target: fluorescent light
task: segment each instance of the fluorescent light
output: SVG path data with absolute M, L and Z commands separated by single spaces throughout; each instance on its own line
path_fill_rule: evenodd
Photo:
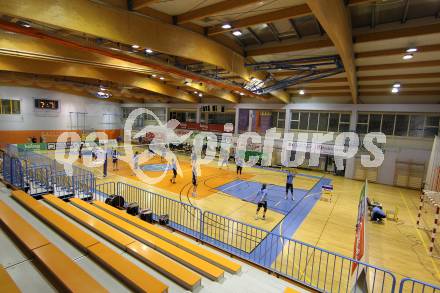
M 394 83 L 393 86 L 393 88 L 400 88 L 401 86 L 401 84 L 399 83 Z
M 227 23 L 226 23 L 221 26 L 223 29 L 229 29 L 233 27 L 229 24 Z
M 419 51 L 418 50 L 418 49 L 414 47 L 410 48 L 409 47 L 406 51 L 407 53 L 411 53 Z
M 145 49 L 145 52 L 148 54 L 152 54 L 153 52 L 153 50 L 149 49 Z
M 158 78 L 161 80 L 162 80 L 166 79 L 163 77 Z
M 302 95 L 306 94 L 305 93 L 305 92 L 302 88 L 300 91 L 299 89 L 299 94 Z
M 393 93 L 398 93 L 399 92 L 399 88 L 395 87 L 393 87 L 391 91 Z
M 140 46 L 136 44 L 135 44 L 131 46 L 133 49 L 138 49 Z
M 234 36 L 238 36 L 237 37 L 242 35 L 242 32 L 239 30 L 235 30 L 237 31 L 233 31 L 232 33 Z
M 402 59 L 407 60 L 409 60 L 413 58 L 413 54 L 405 54 L 402 58 Z
M 203 97 L 203 94 L 201 93 L 198 94 L 199 97 Z
M 155 78 L 158 76 L 156 74 L 152 74 L 152 77 Z

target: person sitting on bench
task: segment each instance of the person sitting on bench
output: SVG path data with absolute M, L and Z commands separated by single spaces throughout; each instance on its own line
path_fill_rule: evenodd
M 371 214 L 371 221 L 375 221 L 376 222 L 381 223 L 384 218 L 386 218 L 386 215 L 382 208 L 383 207 L 378 206 L 374 206 L 372 209 Z

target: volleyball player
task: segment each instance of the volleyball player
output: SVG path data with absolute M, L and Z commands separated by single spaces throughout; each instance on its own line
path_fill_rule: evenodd
M 227 168 L 229 168 L 228 162 L 229 160 L 229 155 L 227 150 L 222 150 L 221 153 L 221 163 L 220 168 L 221 170 L 223 166 L 226 165 Z
M 237 175 L 241 175 L 242 173 L 243 165 L 243 161 L 238 154 L 237 152 L 235 159 L 236 161 L 236 171 Z
M 258 220 L 258 215 L 261 208 L 262 206 L 263 208 L 263 215 L 262 219 L 265 220 L 265 217 L 267 209 L 267 197 L 268 193 L 267 191 L 266 184 L 262 184 L 261 190 L 258 192 L 257 197 L 260 197 L 260 200 L 258 201 L 258 205 L 255 219 Z
M 198 176 L 197 171 L 197 165 L 195 164 L 193 164 L 192 171 L 192 179 L 193 189 L 192 196 L 195 197 L 197 196 L 197 187 L 198 183 L 197 176 Z
M 170 183 L 171 181 L 174 185 L 176 182 L 177 172 L 177 168 L 176 161 L 173 157 L 171 164 L 173 175 L 174 176 L 170 179 Z
M 292 200 L 295 200 L 293 189 L 293 180 L 295 175 L 289 170 L 286 177 L 286 192 L 285 197 L 286 201 L 288 199 L 288 195 L 289 191 L 291 192 L 292 196 Z
M 135 171 L 139 169 L 139 152 L 136 151 L 133 157 L 134 171 L 134 175 L 136 175 L 136 172 Z
M 118 170 L 119 170 L 118 167 L 118 157 L 119 155 L 116 149 L 113 149 L 112 152 L 112 159 L 113 167 L 113 171 Z

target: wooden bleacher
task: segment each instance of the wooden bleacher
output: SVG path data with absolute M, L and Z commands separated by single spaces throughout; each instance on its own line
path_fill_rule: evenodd
M 21 292 L 13 280 L 9 275 L 5 269 L 1 266 L 0 267 L 0 292 L 17 293 Z
M 216 281 L 222 278 L 224 274 L 223 270 L 202 259 L 163 240 L 135 226 L 130 224 L 125 221 L 102 210 L 78 198 L 73 198 L 69 201 L 76 206 L 107 223 L 108 224 L 126 233 L 141 242 L 177 261 L 207 277 L 212 280 Z
M 186 289 L 193 290 L 201 285 L 201 277 L 195 273 L 158 252 L 127 235 L 111 227 L 100 220 L 90 215 L 67 203 L 53 195 L 43 195 L 45 201 L 79 223 L 95 232 L 101 236 L 140 260 L 176 282 Z
M 72 260 L 68 257 L 48 240 L 32 226 L 2 201 L 0 201 L 0 220 L 2 225 L 7 231 L 11 235 L 18 241 L 21 246 L 31 257 L 35 257 L 42 273 L 46 275 L 53 283 L 53 285 L 63 291 L 72 292 L 108 292 L 101 285 Z
M 100 201 L 94 201 L 93 205 L 123 220 L 170 243 L 213 264 L 231 273 L 238 273 L 241 269 L 240 265 L 222 256 L 212 252 L 177 236 L 154 225 L 146 222 L 137 217 L 131 215 L 122 210 L 113 207 Z
M 77 226 L 39 202 L 35 199 L 22 191 L 17 190 L 12 192 L 12 197 L 39 218 L 51 227 L 77 247 L 87 253 L 109 271 L 132 289 L 139 291 L 155 293 L 163 293 L 168 291 L 168 287 L 160 281 L 150 275 L 121 255 L 100 242 L 95 238 L 77 227 Z

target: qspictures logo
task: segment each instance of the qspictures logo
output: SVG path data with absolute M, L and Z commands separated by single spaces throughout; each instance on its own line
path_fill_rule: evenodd
M 151 110 L 144 108 L 138 108 L 130 113 L 124 124 L 123 153 L 118 154 L 118 159 L 127 163 L 138 179 L 147 184 L 154 184 L 162 181 L 167 174 L 168 168 L 164 168 L 153 177 L 148 176 L 141 168 L 156 156 L 160 156 L 166 165 L 176 164 L 178 176 L 182 176 L 182 171 L 177 157 L 168 146 L 189 143 L 192 147 L 191 159 L 192 167 L 197 169 L 197 175 L 201 175 L 203 170 L 201 166 L 213 162 L 219 149 L 220 157 L 229 157 L 233 149 L 235 156 L 235 161 L 245 167 L 253 167 L 260 161 L 261 166 L 271 166 L 275 149 L 281 149 L 280 163 L 286 167 L 297 167 L 303 164 L 307 153 L 309 154 L 308 163 L 310 167 L 318 166 L 320 155 L 324 152 L 334 156 L 336 170 L 344 170 L 344 161 L 353 157 L 360 151 L 360 138 L 355 132 L 332 133 L 298 133 L 286 132 L 283 136 L 273 128 L 267 130 L 263 136 L 255 132 L 246 132 L 235 137 L 230 133 L 223 133 L 219 142 L 218 136 L 211 132 L 202 132 L 195 134 L 191 130 L 182 135 L 175 133 L 180 122 L 174 119 L 170 120 L 164 125 Z M 109 145 L 107 135 L 102 132 L 92 132 L 84 139 L 87 143 L 86 149 L 91 150 L 92 155 L 83 155 L 82 161 L 85 166 L 95 168 L 103 166 L 110 153 L 121 146 Z M 71 145 L 68 151 L 56 152 L 55 157 L 58 163 L 63 164 L 66 173 L 70 176 L 73 171 L 72 165 L 78 160 L 81 152 L 81 139 L 77 132 L 64 132 L 57 138 L 57 144 Z M 367 133 L 363 138 L 362 145 L 365 151 L 360 157 L 362 166 L 367 167 L 377 167 L 381 165 L 384 159 L 384 153 L 378 145 L 386 143 L 386 135 L 379 132 Z M 156 125 L 148 125 L 135 133 L 133 129 L 136 119 L 151 116 Z M 138 145 L 131 143 L 140 137 L 144 137 L 148 134 L 153 134 L 148 148 L 140 150 Z M 251 145 L 258 145 L 262 156 L 252 155 L 245 155 Z

